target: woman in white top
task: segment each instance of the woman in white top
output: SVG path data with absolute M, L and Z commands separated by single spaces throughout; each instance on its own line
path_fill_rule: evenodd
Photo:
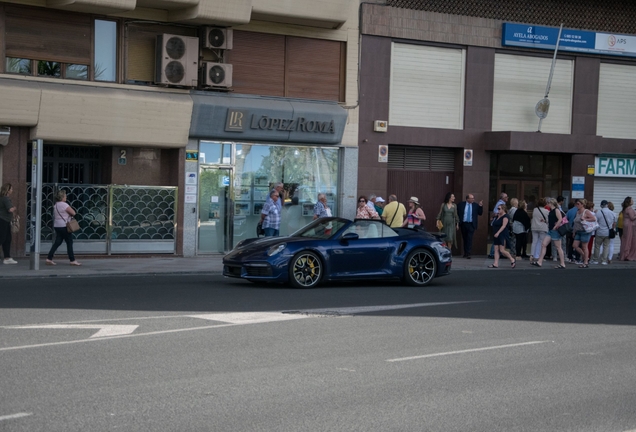
M 70 261 L 70 265 L 75 266 L 80 266 L 81 264 L 75 259 L 73 249 L 73 234 L 67 231 L 67 223 L 76 213 L 72 207 L 66 203 L 67 198 L 65 190 L 60 190 L 56 195 L 56 202 L 53 209 L 54 219 L 54 229 L 56 234 L 56 238 L 48 254 L 46 261 L 46 265 L 57 265 L 53 260 L 54 254 L 63 241 L 66 241 L 67 253 Z

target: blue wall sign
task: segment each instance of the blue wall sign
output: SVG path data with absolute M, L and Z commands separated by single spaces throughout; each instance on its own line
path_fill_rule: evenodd
M 636 57 L 636 36 L 614 34 L 568 29 L 564 28 L 561 35 L 559 50 L 577 52 Z M 524 24 L 504 23 L 502 30 L 502 45 L 551 50 L 555 50 L 559 29 L 554 27 L 547 27 Z

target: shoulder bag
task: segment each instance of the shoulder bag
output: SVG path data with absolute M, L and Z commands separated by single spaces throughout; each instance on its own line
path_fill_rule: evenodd
M 66 224 L 67 232 L 72 233 L 80 230 L 80 227 L 78 222 L 71 215 L 70 219 L 67 220 Z M 59 211 L 59 209 L 57 206 L 57 202 L 54 206 L 61 218 L 64 220 L 64 218 Z
M 557 228 L 557 231 L 562 237 L 567 235 L 571 233 L 572 232 L 572 228 L 567 217 L 563 211 L 561 211 L 562 217 L 561 221 L 561 225 Z
M 12 220 L 11 223 L 11 232 L 14 233 L 18 233 L 20 230 L 20 217 L 19 215 L 15 215 Z
M 584 229 L 585 233 L 593 233 L 599 226 L 597 222 L 598 221 L 593 221 L 581 220 L 581 224 Z M 586 209 L 585 211 L 590 211 Z
M 600 211 L 603 216 L 604 219 L 609 230 L 609 238 L 612 239 L 616 237 L 616 233 L 615 229 L 610 227 L 608 223 L 604 213 L 602 209 Z

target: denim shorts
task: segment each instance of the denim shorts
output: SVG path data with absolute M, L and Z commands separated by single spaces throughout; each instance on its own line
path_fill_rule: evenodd
M 552 241 L 559 241 L 563 238 L 562 237 L 557 230 L 549 230 L 549 232 L 548 233 Z
M 575 242 L 577 240 L 583 243 L 585 243 L 589 242 L 591 235 L 591 233 L 588 233 L 584 231 L 577 231 L 574 238 Z

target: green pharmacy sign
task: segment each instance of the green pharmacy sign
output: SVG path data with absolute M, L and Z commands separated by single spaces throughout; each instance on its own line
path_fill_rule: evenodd
M 623 157 L 617 156 L 613 157 L 605 156 L 599 156 L 595 158 L 595 176 L 600 177 L 613 177 L 632 178 L 636 178 L 636 159 L 628 157 Z

